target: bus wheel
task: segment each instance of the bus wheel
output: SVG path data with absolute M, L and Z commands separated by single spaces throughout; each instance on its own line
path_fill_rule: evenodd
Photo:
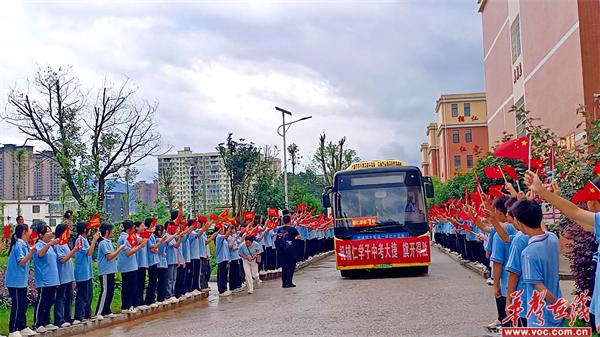
M 428 274 L 428 266 L 422 266 L 418 267 L 414 267 L 414 271 L 418 274 Z
M 343 278 L 352 278 L 354 275 L 353 271 L 351 270 L 340 270 L 340 273 Z

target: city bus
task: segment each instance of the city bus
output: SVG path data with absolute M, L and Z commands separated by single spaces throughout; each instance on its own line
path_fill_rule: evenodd
M 326 188 L 323 194 L 323 206 L 331 210 L 334 220 L 334 234 L 336 267 L 341 273 L 342 277 L 352 277 L 360 270 L 367 270 L 397 268 L 410 268 L 419 273 L 427 273 L 430 263 L 430 242 L 425 199 L 433 197 L 433 185 L 430 177 L 424 177 L 418 167 L 408 166 L 398 160 L 375 161 L 352 163 L 348 169 L 335 173 L 333 186 Z

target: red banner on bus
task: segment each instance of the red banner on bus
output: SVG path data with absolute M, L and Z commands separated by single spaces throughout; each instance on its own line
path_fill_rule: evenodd
M 398 264 L 421 263 L 430 263 L 430 248 L 428 235 L 420 237 L 394 238 L 359 240 L 336 240 L 336 253 L 337 265 L 340 267 L 346 267 L 368 265 L 387 265 Z

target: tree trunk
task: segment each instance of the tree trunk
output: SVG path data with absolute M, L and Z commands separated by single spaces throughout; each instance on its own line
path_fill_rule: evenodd
M 99 211 L 103 209 L 103 204 L 105 196 L 105 187 L 106 183 L 105 178 L 100 178 L 98 181 L 98 192 L 96 202 L 96 210 Z

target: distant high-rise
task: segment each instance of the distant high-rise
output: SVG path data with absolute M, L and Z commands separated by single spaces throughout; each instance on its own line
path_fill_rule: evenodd
M 154 207 L 156 202 L 158 198 L 158 194 L 159 188 L 158 180 L 155 180 L 151 182 L 142 181 L 138 181 L 135 185 L 135 196 L 136 202 L 142 202 L 151 207 Z
M 185 147 L 183 151 L 179 151 L 175 154 L 169 154 L 158 156 L 158 169 L 159 177 L 163 177 L 166 174 L 172 177 L 172 187 L 175 193 L 176 201 L 183 200 L 187 210 L 197 209 L 202 212 L 214 208 L 219 208 L 230 207 L 231 199 L 231 191 L 225 167 L 219 153 L 217 152 L 203 153 L 193 153 L 189 147 Z M 164 182 L 159 178 L 159 188 L 163 187 Z

